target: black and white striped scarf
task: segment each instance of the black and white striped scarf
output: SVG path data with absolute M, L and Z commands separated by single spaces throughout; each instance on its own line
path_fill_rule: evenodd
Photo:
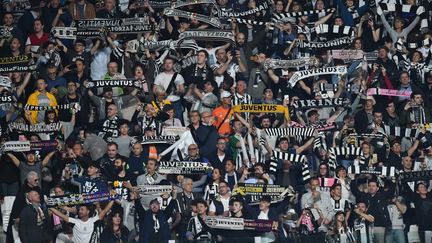
M 268 22 L 257 21 L 249 19 L 237 18 L 232 18 L 228 19 L 229 22 L 233 22 L 234 21 L 238 23 L 244 24 L 248 24 L 254 26 L 262 26 L 266 25 L 267 23 Z M 274 25 L 274 23 L 270 23 L 270 21 L 268 24 L 273 25 Z
M 330 84 L 320 83 L 320 84 L 315 86 L 314 88 L 314 92 L 325 92 L 330 91 L 337 92 L 339 85 L 337 84 Z M 350 92 L 357 93 L 361 92 L 361 88 L 359 85 L 353 84 L 347 84 L 345 88 L 345 91 Z
M 395 177 L 397 175 L 397 171 L 395 167 L 391 166 L 389 167 L 385 166 L 379 167 L 375 167 L 369 168 L 365 166 L 353 165 L 349 167 L 348 166 L 347 173 L 352 174 L 360 175 L 361 174 L 371 174 L 379 176 L 391 177 Z
M 292 127 L 288 127 L 286 128 L 268 128 L 264 130 L 266 134 L 266 135 L 271 136 L 291 137 L 300 136 L 306 138 L 306 137 L 310 137 L 314 135 L 315 129 L 313 128 L 308 127 L 302 128 Z
M 423 47 L 430 47 L 432 43 L 432 39 L 427 38 L 423 40 L 418 42 L 411 42 L 407 43 L 408 50 L 409 49 L 415 49 Z
M 328 25 L 330 24 L 321 24 L 315 27 L 315 32 L 318 34 L 325 34 L 330 33 L 349 36 L 354 36 L 354 28 L 350 26 Z
M 419 130 L 417 129 L 411 128 L 407 128 L 396 126 L 392 126 L 384 125 L 384 129 L 385 133 L 386 134 L 390 136 L 400 137 L 404 137 L 408 138 L 417 137 L 419 133 Z
M 325 14 L 334 13 L 335 11 L 335 9 L 331 8 L 332 9 L 317 10 L 301 11 L 297 12 L 279 13 L 273 13 L 272 20 L 273 22 L 277 22 L 282 19 L 293 18 L 295 18 L 308 15 L 317 14 Z
M 272 173 L 276 173 L 277 165 L 277 160 L 275 159 L 286 160 L 290 161 L 293 163 L 301 163 L 302 167 L 302 173 L 303 181 L 305 181 L 309 180 L 311 176 L 308 163 L 305 155 L 290 153 L 273 150 L 273 159 L 269 161 L 269 172 Z
M 420 23 L 420 29 L 427 28 L 428 28 L 428 15 L 423 6 L 416 6 L 396 4 L 384 3 L 380 3 L 379 5 L 383 11 L 395 12 L 400 13 L 411 13 L 415 14 L 421 18 Z
M 329 169 L 334 171 L 336 169 L 337 165 L 337 156 L 362 156 L 363 154 L 361 147 L 348 146 L 346 147 L 333 147 L 329 148 L 328 152 L 329 154 Z

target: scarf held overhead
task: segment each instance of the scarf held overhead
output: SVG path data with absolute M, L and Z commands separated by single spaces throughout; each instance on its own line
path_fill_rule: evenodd
M 9 127 L 10 131 L 30 132 L 40 133 L 47 132 L 55 132 L 60 130 L 62 126 L 62 124 L 61 123 L 41 124 L 37 124 L 31 125 L 13 122 L 9 123 Z
M 303 79 L 309 77 L 320 75 L 326 75 L 330 74 L 343 75 L 347 73 L 347 68 L 344 66 L 338 66 L 334 67 L 329 67 L 313 69 L 298 71 L 293 74 L 289 81 L 289 86 L 294 87 L 298 81 Z
M 170 8 L 166 8 L 165 10 L 164 8 L 164 13 L 166 16 L 173 17 L 178 17 L 190 19 L 196 19 L 200 21 L 211 25 L 215 27 L 220 28 L 221 24 L 219 19 L 215 17 L 212 17 L 201 14 L 194 13 L 176 9 Z
M 345 47 L 349 45 L 353 42 L 353 38 L 349 37 L 341 37 L 343 38 L 339 38 L 331 40 L 324 42 L 311 42 L 301 41 L 297 40 L 297 44 L 299 48 L 308 48 L 319 49 L 335 47 Z
M 375 88 L 371 88 L 367 90 L 367 94 L 368 96 L 375 95 L 389 96 L 404 97 L 408 97 L 408 99 L 411 95 L 412 91 L 408 90 L 399 90 L 387 89 Z
M 204 162 L 184 161 L 161 161 L 158 168 L 158 172 L 164 174 L 205 174 L 212 170 L 213 169 L 209 164 Z
M 192 30 L 183 32 L 179 35 L 179 39 L 182 40 L 189 39 L 207 41 L 218 41 L 229 42 L 233 44 L 235 44 L 235 39 L 234 34 L 230 31 L 226 31 L 206 30 Z
M 142 85 L 141 81 L 134 79 L 121 79 L 117 80 L 98 80 L 88 81 L 85 87 L 87 88 L 98 87 L 134 87 L 138 88 L 142 87 Z
M 351 105 L 350 100 L 349 98 L 328 98 L 326 99 L 319 99 L 299 100 L 294 100 L 293 105 L 294 108 L 299 109 L 321 108 L 326 107 L 348 107 Z
M 64 196 L 48 197 L 46 201 L 47 206 L 52 207 L 71 205 L 85 204 L 105 201 L 116 200 L 120 198 L 120 195 L 108 193 L 109 192 L 105 193 L 99 193 L 77 194 L 72 194 Z
M 256 8 L 247 10 L 248 11 L 240 12 L 236 12 L 228 11 L 220 9 L 217 9 L 217 15 L 220 19 L 221 18 L 242 17 L 255 14 L 259 12 L 261 12 L 267 9 L 268 9 L 268 4 L 267 2 L 263 2 L 263 3 L 257 6 Z
M 64 104 L 53 106 L 38 106 L 30 105 L 26 104 L 23 108 L 25 110 L 33 111 L 37 111 L 56 110 L 68 110 L 72 109 L 78 111 L 81 109 L 79 103 L 74 103 L 70 104 Z
M 263 66 L 266 71 L 271 68 L 272 69 L 285 69 L 302 67 L 306 66 L 313 67 L 318 67 L 319 65 L 319 60 L 313 57 L 309 58 L 304 58 L 293 60 L 288 60 L 272 59 L 270 58 L 265 60 Z

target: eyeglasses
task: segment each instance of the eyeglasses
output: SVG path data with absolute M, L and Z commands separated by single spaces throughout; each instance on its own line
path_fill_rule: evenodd
M 189 148 L 188 151 L 198 150 L 197 149 L 197 148 Z
M 38 182 L 40 180 L 38 179 L 34 179 L 35 182 Z

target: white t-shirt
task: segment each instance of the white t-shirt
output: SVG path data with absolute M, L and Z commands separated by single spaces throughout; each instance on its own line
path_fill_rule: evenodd
M 98 215 L 91 218 L 90 218 L 85 222 L 79 219 L 71 218 L 69 218 L 69 222 L 74 224 L 73 231 L 73 242 L 78 243 L 89 243 L 94 229 L 94 223 L 99 220 L 100 220 Z
M 223 206 L 224 213 L 225 211 L 229 211 L 229 205 L 230 197 L 226 198 L 226 199 L 222 197 L 220 197 L 220 200 Z M 210 204 L 209 211 L 212 212 L 216 212 L 216 208 L 213 202 Z
M 165 90 L 167 90 L 172 78 L 174 74 L 168 74 L 164 72 L 163 72 L 161 73 L 160 73 L 156 76 L 154 84 L 163 86 Z M 169 94 L 168 95 L 167 99 L 172 102 L 177 101 L 181 98 L 177 95 L 173 95 L 174 91 L 178 85 L 183 85 L 184 83 L 184 79 L 181 74 L 177 74 L 177 76 L 171 89 L 171 93 Z

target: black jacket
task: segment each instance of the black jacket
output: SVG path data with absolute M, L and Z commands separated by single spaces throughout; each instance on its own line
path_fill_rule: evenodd
M 366 202 L 369 208 L 367 212 L 375 218 L 374 226 L 379 227 L 391 227 L 391 222 L 389 214 L 387 207 L 389 203 L 388 204 L 388 199 L 394 197 L 394 189 L 395 189 L 392 183 L 389 190 L 385 191 L 381 188 L 379 190 L 376 194 L 372 196 L 370 194 L 359 191 L 356 181 L 353 182 L 355 183 L 351 183 L 351 190 L 355 197 L 356 197 L 357 201 L 361 201 Z
M 50 237 L 49 230 L 53 228 L 50 226 L 50 222 L 47 210 L 43 210 L 44 215 L 44 219 L 38 223 L 38 213 L 34 206 L 30 204 L 23 208 L 20 215 L 19 232 L 20 239 L 24 243 L 38 243 L 50 241 Z

